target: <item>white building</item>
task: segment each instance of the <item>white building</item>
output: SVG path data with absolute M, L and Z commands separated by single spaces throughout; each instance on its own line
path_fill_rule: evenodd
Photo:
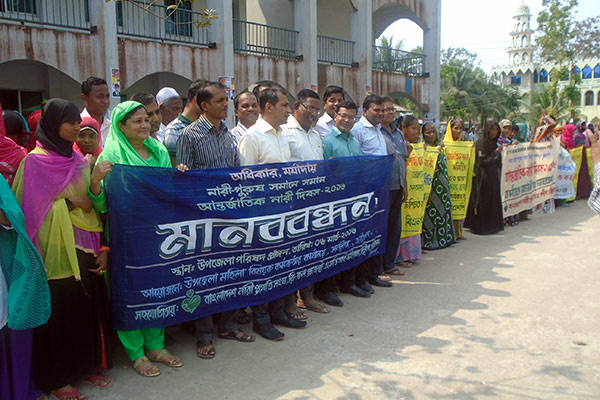
M 494 67 L 491 72 L 500 79 L 503 87 L 511 85 L 517 87 L 524 92 L 528 92 L 538 85 L 547 84 L 551 79 L 551 75 L 558 66 L 550 64 L 534 62 L 533 55 L 536 49 L 533 39 L 534 31 L 530 28 L 531 16 L 529 8 L 521 4 L 513 17 L 514 21 L 514 27 L 511 33 L 511 46 L 506 49 L 508 60 L 508 65 Z M 581 75 L 582 81 L 579 87 L 582 93 L 581 104 L 581 114 L 586 120 L 596 124 L 600 123 L 600 58 L 588 60 L 579 60 L 575 63 L 570 75 Z
M 313 88 L 321 93 L 328 84 L 341 85 L 353 100 L 360 104 L 368 92 L 412 98 L 426 113 L 439 114 L 440 0 L 195 0 L 168 17 L 168 8 L 175 0 L 145 1 L 152 4 L 146 12 L 139 6 L 145 3 L 137 0 L 119 2 L 100 0 L 0 0 L 0 100 L 4 107 L 27 111 L 38 106 L 44 98 L 63 97 L 80 105 L 80 83 L 91 75 L 118 82 L 123 99 L 141 91 L 155 93 L 163 86 L 175 87 L 183 97 L 193 79 L 215 80 L 219 77 L 234 77 L 237 92 L 259 81 L 276 82 L 293 95 L 303 88 Z M 404 18 L 412 20 L 422 28 L 424 55 L 395 51 L 392 70 L 374 61 L 374 55 L 381 50 L 374 46 L 376 38 L 393 22 Z M 200 10 L 216 8 L 218 15 L 209 28 L 199 26 Z M 115 95 L 112 106 L 122 99 Z

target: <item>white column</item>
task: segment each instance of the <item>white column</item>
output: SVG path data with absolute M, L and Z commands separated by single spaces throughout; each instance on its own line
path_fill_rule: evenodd
M 298 87 L 301 88 L 310 88 L 318 85 L 318 80 L 317 59 L 318 55 L 317 42 L 317 5 L 316 0 L 294 0 L 294 22 L 295 30 L 299 31 L 298 48 L 298 53 L 303 56 L 302 65 L 302 75 Z
M 429 72 L 429 104 L 430 108 L 429 113 L 435 114 L 436 119 L 436 123 L 439 122 L 440 114 L 440 59 L 441 37 L 440 33 L 441 19 L 441 0 L 433 0 L 429 2 L 428 14 L 429 13 L 427 20 L 430 21 L 430 26 L 423 31 L 423 48 L 425 56 L 425 72 Z
M 358 104 L 362 104 L 367 88 L 372 86 L 373 47 L 374 41 L 372 28 L 373 2 L 370 0 L 357 0 L 354 3 L 358 10 L 353 13 L 351 19 L 351 35 L 352 39 L 355 43 L 355 48 L 354 60 L 359 63 L 359 68 L 357 78 L 358 93 L 354 93 L 354 97 Z
M 109 91 L 112 91 L 112 69 L 120 69 L 119 64 L 117 34 L 116 7 L 114 2 L 97 1 L 99 2 L 89 2 L 90 6 L 90 17 L 92 26 L 97 26 L 97 34 L 101 40 L 96 41 L 97 45 L 95 51 L 97 60 L 103 60 L 102 70 L 98 70 L 98 77 L 103 77 L 107 82 L 109 87 Z M 112 110 L 121 100 L 111 96 L 110 110 Z M 123 81 L 120 82 L 121 89 L 123 89 Z
M 216 49 L 211 52 L 219 61 L 215 64 L 219 67 L 214 71 L 209 71 L 209 80 L 216 80 L 219 76 L 235 77 L 234 60 L 233 35 L 233 10 L 231 0 L 207 0 L 207 8 L 213 8 L 217 10 L 218 16 L 213 22 L 210 28 L 210 41 L 216 43 Z M 234 118 L 233 101 L 230 101 L 228 110 L 227 125 L 230 129 L 234 127 Z

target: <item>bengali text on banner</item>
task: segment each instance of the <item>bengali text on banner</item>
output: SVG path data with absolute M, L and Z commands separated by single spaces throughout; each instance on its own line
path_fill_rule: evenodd
M 161 328 L 224 311 L 268 302 L 352 267 L 384 251 L 387 222 L 392 156 L 363 156 L 328 160 L 182 172 L 172 169 L 115 165 L 105 181 L 109 209 L 111 248 L 111 289 L 114 325 L 119 331 L 152 327 Z
M 522 211 L 527 210 L 549 199 L 553 199 L 556 189 L 557 168 L 560 151 L 558 139 L 550 142 L 532 143 L 521 143 L 509 146 L 502 150 L 501 192 L 503 213 L 504 217 L 515 215 Z
M 426 150 L 423 143 L 414 143 L 412 151 L 406 163 L 408 195 L 402 206 L 402 238 L 421 234 L 422 230 L 422 224 L 429 195 L 431 188 L 432 180 L 439 152 L 437 147 L 430 147 Z
M 447 160 L 449 185 L 451 197 L 452 209 L 452 215 L 454 220 L 461 220 L 466 218 L 472 186 L 475 161 L 475 151 L 474 142 L 464 141 L 458 142 L 444 142 L 444 150 Z

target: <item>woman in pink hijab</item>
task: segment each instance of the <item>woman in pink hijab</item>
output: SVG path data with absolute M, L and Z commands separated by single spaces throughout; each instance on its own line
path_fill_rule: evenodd
M 13 140 L 6 136 L 6 131 L 3 119 L 1 104 L 0 107 L 0 172 L 9 185 L 12 185 L 15 174 L 22 160 L 27 154 L 27 150 L 24 148 L 16 144 Z

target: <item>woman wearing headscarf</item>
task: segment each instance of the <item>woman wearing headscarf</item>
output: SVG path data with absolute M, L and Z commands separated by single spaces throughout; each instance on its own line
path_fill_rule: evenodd
M 447 125 L 443 143 L 447 144 L 455 142 L 463 141 L 462 135 L 463 127 L 463 123 L 462 119 L 458 118 L 452 118 Z M 453 224 L 456 241 L 465 240 L 467 239 L 463 236 L 462 225 L 462 221 L 461 217 L 454 215 Z
M 103 274 L 106 268 L 107 252 L 100 252 L 100 234 L 102 226 L 88 196 L 90 169 L 88 163 L 82 155 L 72 150 L 79 131 L 80 118 L 78 109 L 74 104 L 62 99 L 52 99 L 44 105 L 43 115 L 35 132 L 38 142 L 36 147 L 22 162 L 17 172 L 13 186 L 16 197 L 22 207 L 26 224 L 26 232 L 42 256 L 46 269 L 51 298 L 52 312 L 47 324 L 36 329 L 34 337 L 34 357 L 38 371 L 38 382 L 42 390 L 59 399 L 84 399 L 72 384 L 81 379 L 95 386 L 104 388 L 109 386 L 113 380 L 95 371 L 110 366 L 109 317 L 107 294 Z
M 503 230 L 503 212 L 502 212 L 500 179 L 501 171 L 501 151 L 506 145 L 498 146 L 497 141 L 500 134 L 499 124 L 495 121 L 488 121 L 483 135 L 475 144 L 476 148 L 475 183 L 472 188 L 471 199 L 464 226 L 471 229 L 472 234 L 492 234 Z
M 27 123 L 29 128 L 31 132 L 35 132 L 36 130 L 42 115 L 42 110 L 40 109 L 32 112 L 27 119 Z M 34 149 L 36 145 L 36 139 L 34 134 L 31 134 L 27 142 L 24 146 L 28 152 Z
M 15 174 L 22 160 L 27 154 L 26 149 L 18 145 L 10 138 L 6 136 L 6 129 L 4 124 L 2 108 L 0 104 L 0 172 L 9 185 L 11 185 Z
M 585 133 L 585 129 L 582 133 L 579 128 L 572 124 L 568 124 L 563 127 L 561 138 L 561 141 L 569 152 L 573 154 L 572 149 L 581 148 L 576 151 L 582 151 L 581 164 L 577 176 L 576 198 L 588 198 L 592 190 L 592 183 L 590 177 L 585 147 L 586 147 L 589 140 Z M 578 124 L 581 129 L 587 128 L 585 122 Z
M 104 177 L 112 171 L 111 166 L 116 163 L 128 165 L 171 168 L 170 154 L 160 142 L 150 139 L 150 124 L 145 107 L 140 103 L 133 101 L 126 101 L 115 107 L 111 115 L 111 128 L 102 153 L 99 157 L 93 172 L 90 187 L 90 195 L 95 208 L 100 212 L 107 212 L 107 204 L 103 184 Z M 154 328 L 148 328 L 139 330 L 125 331 L 117 331 L 118 335 L 137 373 L 145 377 L 152 377 L 160 374 L 160 370 L 152 361 L 162 363 L 170 367 L 182 367 L 182 360 L 166 351 L 164 343 L 164 329 Z
M 101 133 L 100 126 L 94 118 L 88 117 L 83 117 L 80 125 L 80 129 L 77 140 L 73 147 L 78 152 L 85 156 L 89 163 L 92 170 L 98 157 L 102 151 L 100 144 L 101 138 Z
M 0 399 L 7 400 L 36 399 L 41 393 L 32 383 L 32 365 L 33 329 L 47 322 L 51 311 L 50 296 L 46 274 L 40 255 L 26 233 L 24 216 L 7 182 L 0 178 Z
M 424 217 L 422 229 L 423 231 L 422 236 L 423 240 L 422 245 L 423 249 L 432 250 L 445 248 L 456 242 L 452 213 L 447 163 L 444 153 L 440 150 L 437 160 L 435 171 L 432 180 L 432 186 Z M 429 123 L 425 123 L 421 130 L 423 138 L 426 146 L 437 147 L 439 143 L 434 124 Z

